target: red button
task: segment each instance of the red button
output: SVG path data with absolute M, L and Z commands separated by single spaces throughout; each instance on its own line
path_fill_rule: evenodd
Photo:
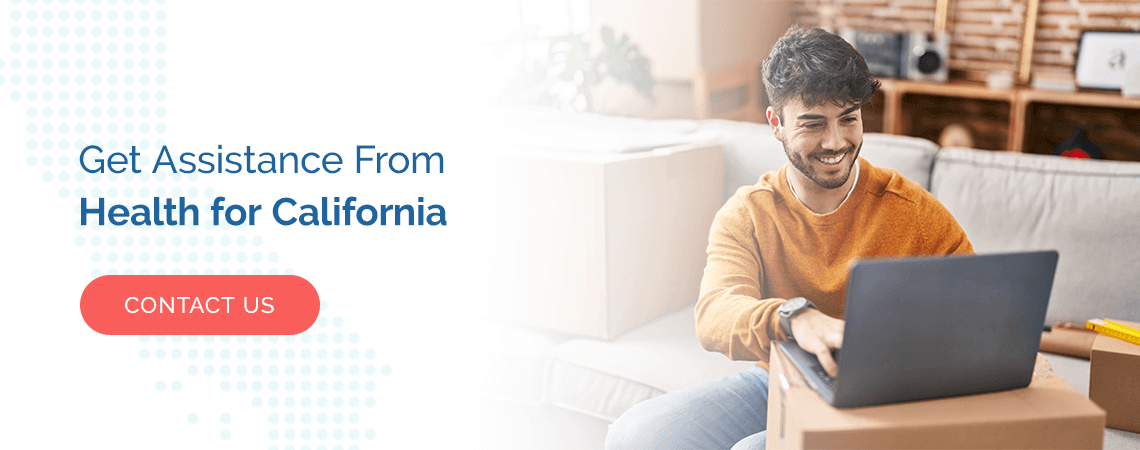
M 313 285 L 303 278 L 292 275 L 108 275 L 97 278 L 88 284 L 82 295 L 80 307 L 84 320 L 94 331 L 107 335 L 290 335 L 304 332 L 316 321 L 320 307 L 319 297 Z

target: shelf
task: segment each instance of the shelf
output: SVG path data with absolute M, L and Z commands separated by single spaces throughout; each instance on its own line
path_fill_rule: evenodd
M 1028 112 L 1037 112 L 1044 108 L 1062 108 L 1071 115 L 1075 111 L 1088 112 L 1090 116 L 1098 116 L 1106 146 L 1119 149 L 1105 154 L 1111 159 L 1140 160 L 1140 151 L 1132 152 L 1125 149 L 1140 138 L 1134 118 L 1140 117 L 1140 98 L 1129 98 L 1112 91 L 1088 90 L 1069 92 L 1041 90 L 1018 86 L 1008 90 L 993 90 L 977 82 L 955 81 L 947 83 L 931 83 L 892 79 L 880 79 L 882 96 L 881 117 L 881 132 L 922 137 L 936 141 L 941 128 L 951 123 L 963 123 L 972 129 L 978 148 L 1007 151 L 1045 153 L 1043 137 L 1037 135 L 1045 124 L 1034 122 L 1041 120 Z M 1115 120 L 1104 120 L 1105 116 Z
M 981 84 L 968 82 L 934 83 L 919 82 L 904 80 L 881 79 L 883 91 L 896 90 L 900 95 L 911 94 L 919 94 L 950 97 L 995 100 L 1012 102 L 1017 96 L 1017 90 L 993 90 Z
M 1050 103 L 1111 108 L 1140 109 L 1140 97 L 1124 97 L 1118 93 L 1110 91 L 1091 91 L 1069 92 L 1050 91 L 1033 89 L 1020 89 L 1019 96 L 1022 102 L 1029 103 Z

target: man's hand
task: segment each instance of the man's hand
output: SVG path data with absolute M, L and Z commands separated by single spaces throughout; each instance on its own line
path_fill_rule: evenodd
M 832 350 L 841 348 L 845 324 L 844 320 L 833 318 L 813 308 L 809 308 L 791 317 L 790 322 L 793 336 L 797 344 L 806 351 L 816 355 L 825 371 L 832 377 L 836 377 L 838 373 L 838 366 L 831 354 Z

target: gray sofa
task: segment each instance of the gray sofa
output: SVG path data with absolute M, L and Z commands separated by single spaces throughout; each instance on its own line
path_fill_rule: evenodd
M 1050 156 L 958 149 L 942 149 L 923 139 L 871 133 L 865 136 L 862 156 L 874 164 L 893 168 L 932 192 L 960 222 L 979 253 L 1056 248 L 1061 257 L 1046 321 L 1082 321 L 1094 317 L 1112 317 L 1140 321 L 1140 210 L 1140 163 L 1071 160 Z M 599 419 L 599 427 L 613 420 L 637 402 L 700 382 L 718 379 L 750 366 L 750 362 L 729 361 L 724 355 L 703 351 L 695 336 L 692 306 L 665 314 L 610 341 L 564 335 L 498 324 L 491 325 L 499 343 L 484 347 L 486 364 L 498 366 L 499 380 L 482 392 L 500 399 L 570 411 Z M 787 162 L 782 149 L 766 125 L 714 120 L 695 123 L 701 140 L 710 140 L 723 144 L 724 166 L 723 198 Z M 1046 355 L 1054 367 L 1077 391 L 1088 393 L 1088 361 L 1062 356 Z M 1140 446 L 1140 434 L 1108 429 L 1104 448 L 1135 448 Z M 601 446 L 600 442 L 582 442 L 579 446 Z

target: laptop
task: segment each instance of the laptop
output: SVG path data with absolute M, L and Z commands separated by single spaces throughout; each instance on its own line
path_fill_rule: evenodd
M 851 268 L 848 284 L 843 347 L 835 354 L 839 369 L 837 378 L 828 377 L 815 356 L 791 342 L 778 343 L 780 349 L 824 400 L 840 409 L 1007 390 L 1027 386 L 1031 381 L 1058 258 L 1056 250 L 1019 253 L 868 261 L 857 262 Z

